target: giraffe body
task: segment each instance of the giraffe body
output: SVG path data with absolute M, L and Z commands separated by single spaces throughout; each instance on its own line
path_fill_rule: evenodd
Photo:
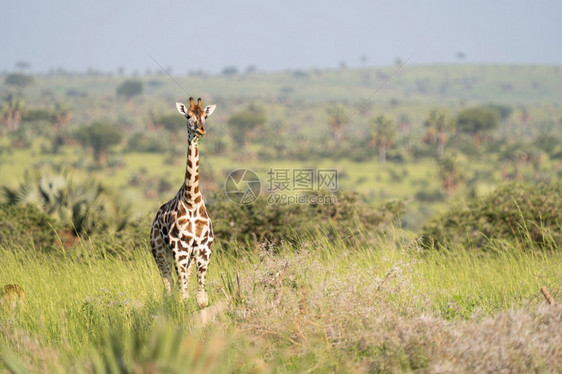
M 177 274 L 180 288 L 180 296 L 185 299 L 188 297 L 188 282 L 194 265 L 196 266 L 198 286 L 197 291 L 197 302 L 202 309 L 208 305 L 208 298 L 205 290 L 206 274 L 209 265 L 211 254 L 211 246 L 214 238 L 211 221 L 208 215 L 199 186 L 199 152 L 197 146 L 197 141 L 205 132 L 205 120 L 215 109 L 214 105 L 202 108 L 200 98 L 196 106 L 191 97 L 189 108 L 180 103 L 176 104 L 178 111 L 187 118 L 188 145 L 186 170 L 184 183 L 173 198 L 161 206 L 156 215 L 151 229 L 150 240 L 152 252 L 163 279 L 165 290 L 169 293 L 173 285 L 171 268 L 168 258 L 172 257 Z

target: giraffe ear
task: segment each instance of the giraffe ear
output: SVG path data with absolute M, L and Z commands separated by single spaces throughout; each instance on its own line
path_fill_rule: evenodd
M 205 109 L 205 114 L 208 116 L 210 116 L 214 111 L 216 107 L 216 105 L 208 105 Z
M 181 103 L 177 102 L 176 101 L 176 105 L 178 112 L 185 116 L 187 116 L 187 109 L 185 105 Z

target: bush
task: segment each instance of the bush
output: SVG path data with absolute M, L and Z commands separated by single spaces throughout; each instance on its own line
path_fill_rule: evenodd
M 10 74 L 5 77 L 5 84 L 20 87 L 24 87 L 32 83 L 33 83 L 33 78 L 32 76 L 16 73 L 12 73 L 14 74 Z
M 42 109 L 33 109 L 31 110 L 25 111 L 22 115 L 22 120 L 32 122 L 37 121 L 54 122 L 55 118 L 54 113 L 48 110 Z
M 126 228 L 130 222 L 130 206 L 122 200 L 121 196 L 92 177 L 81 177 L 68 171 L 41 170 L 36 172 L 27 173 L 22 183 L 17 188 L 2 187 L 5 201 L 11 206 L 25 207 L 31 205 L 36 206 L 36 212 L 40 211 L 59 222 L 66 232 L 72 233 L 76 236 L 90 236 L 94 234 L 105 233 L 114 234 Z
M 94 157 L 98 165 L 105 166 L 107 162 L 107 157 L 108 149 L 112 146 L 120 143 L 122 138 L 122 132 L 117 126 L 117 124 L 103 121 L 96 121 L 88 125 L 80 127 L 74 135 L 79 142 L 85 146 L 92 147 L 94 152 Z
M 497 112 L 499 116 L 499 117 L 502 121 L 507 119 L 512 114 L 513 110 L 510 106 L 505 105 L 501 104 L 489 104 L 484 107 L 486 107 Z
M 124 261 L 133 260 L 137 256 L 139 251 L 145 251 L 149 246 L 149 236 L 153 216 L 145 216 L 130 220 L 124 228 L 116 232 L 109 232 L 105 231 L 82 240 L 82 249 L 86 249 L 90 255 L 109 255 Z
M 497 109 L 484 106 L 479 107 L 474 107 L 463 110 L 458 115 L 456 120 L 457 130 L 462 133 L 466 133 L 473 136 L 474 144 L 477 148 L 480 144 L 480 142 L 482 133 L 488 132 L 494 129 L 498 126 L 501 112 Z
M 317 201 L 328 200 L 334 196 L 336 200 L 329 203 L 300 203 L 284 204 L 272 200 L 272 196 L 261 196 L 251 204 L 242 205 L 236 204 L 228 199 L 223 193 L 217 193 L 209 200 L 208 209 L 213 220 L 213 228 L 217 240 L 227 247 L 233 243 L 252 244 L 283 241 L 294 242 L 308 234 L 318 234 L 343 237 L 355 234 L 364 228 L 368 231 L 381 230 L 386 226 L 396 222 L 404 212 L 404 204 L 400 202 L 389 202 L 375 210 L 360 204 L 357 193 L 343 193 L 339 192 L 333 195 L 319 195 Z
M 129 79 L 120 84 L 117 89 L 117 96 L 123 96 L 128 99 L 134 96 L 141 95 L 143 90 L 143 85 L 142 81 L 135 79 Z
M 247 109 L 234 113 L 228 120 L 228 124 L 230 131 L 235 139 L 244 146 L 247 142 L 246 135 L 257 127 L 259 127 L 266 123 L 267 119 L 266 112 L 259 106 L 254 104 L 250 104 Z
M 562 243 L 561 220 L 562 214 L 562 182 L 551 185 L 530 186 L 518 183 L 512 183 L 500 188 L 490 195 L 475 199 L 466 208 L 454 208 L 422 229 L 422 243 L 427 247 L 433 246 L 437 248 L 445 247 L 453 243 L 462 245 L 468 248 L 486 248 L 490 241 L 498 239 L 549 249 L 558 249 Z
M 139 132 L 134 132 L 129 139 L 127 145 L 127 151 L 134 152 L 161 153 L 165 152 L 169 147 L 168 143 L 155 134 L 151 133 Z
M 439 189 L 429 190 L 429 191 L 425 189 L 418 191 L 415 195 L 416 200 L 423 202 L 427 202 L 431 203 L 444 201 L 445 200 L 447 196 Z
M 56 231 L 59 227 L 55 220 L 32 205 L 16 205 L 0 204 L 0 247 L 15 246 L 31 246 L 38 249 L 48 249 L 56 246 L 57 236 Z

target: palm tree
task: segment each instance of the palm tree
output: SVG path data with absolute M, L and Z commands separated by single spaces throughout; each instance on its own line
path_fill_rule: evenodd
M 372 119 L 369 123 L 371 130 L 371 143 L 375 145 L 378 149 L 379 153 L 379 161 L 383 166 L 386 162 L 386 154 L 388 149 L 394 142 L 396 137 L 397 131 L 395 123 L 384 115 L 381 115 L 377 117 Z
M 54 124 L 56 130 L 64 128 L 67 125 L 71 118 L 72 114 L 69 107 L 67 103 L 61 102 L 56 102 L 54 110 Z
M 439 165 L 439 174 L 442 184 L 443 188 L 449 193 L 453 192 L 458 186 L 463 179 L 461 172 L 461 168 L 457 159 L 455 155 L 449 154 L 444 156 L 438 161 Z
M 14 95 L 9 95 L 7 100 L 2 107 L 0 111 L 0 121 L 5 124 L 8 131 L 17 130 L 21 121 L 22 112 L 25 106 L 25 101 L 21 98 Z
M 342 105 L 338 104 L 339 105 L 332 106 L 327 109 L 327 113 L 329 117 L 328 124 L 332 130 L 334 139 L 339 140 L 346 138 L 342 131 L 347 122 L 348 116 L 345 111 L 345 109 Z
M 452 132 L 454 128 L 454 124 L 447 116 L 445 112 L 437 109 L 433 109 L 430 113 L 427 119 L 425 120 L 424 125 L 428 130 L 427 131 L 426 139 L 432 142 L 435 142 L 437 146 L 437 151 L 438 159 L 442 157 L 444 152 L 445 146 L 448 140 L 448 135 Z
M 66 170 L 59 171 L 49 170 L 38 172 L 26 173 L 23 181 L 17 188 L 2 187 L 4 199 L 9 205 L 33 205 L 63 224 L 68 230 L 77 236 L 88 235 L 101 232 L 119 232 L 129 224 L 130 206 L 122 203 L 118 196 L 94 178 L 90 177 L 80 177 Z

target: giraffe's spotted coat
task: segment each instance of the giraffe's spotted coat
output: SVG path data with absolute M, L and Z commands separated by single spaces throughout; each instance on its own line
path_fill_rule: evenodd
M 167 257 L 172 254 L 179 281 L 181 297 L 188 298 L 188 282 L 194 263 L 196 264 L 198 284 L 197 301 L 200 307 L 205 307 L 209 304 L 205 289 L 206 275 L 211 256 L 211 247 L 214 238 L 211 221 L 208 215 L 199 187 L 199 154 L 195 138 L 205 133 L 204 125 L 206 117 L 214 111 L 215 106 L 207 106 L 204 110 L 201 105 L 201 98 L 196 106 L 191 97 L 189 108 L 182 104 L 177 104 L 178 111 L 186 116 L 188 120 L 188 149 L 185 178 L 185 182 L 177 192 L 176 196 L 160 207 L 153 222 L 150 236 L 151 250 L 163 278 L 165 289 L 170 292 L 172 284 L 172 276 Z

